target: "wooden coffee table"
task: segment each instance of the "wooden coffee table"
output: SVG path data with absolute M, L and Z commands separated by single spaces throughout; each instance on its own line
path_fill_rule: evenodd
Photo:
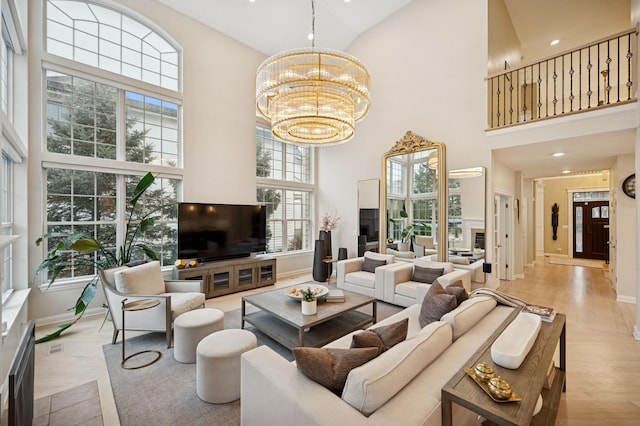
M 349 333 L 375 323 L 377 319 L 377 307 L 375 298 L 344 290 L 345 302 L 333 302 L 329 303 L 318 301 L 317 314 L 313 315 L 301 315 L 301 301 L 289 297 L 287 287 L 268 291 L 242 297 L 241 319 L 241 328 L 244 328 L 245 321 L 286 347 L 291 348 L 302 346 L 321 347 L 332 341 Z M 261 309 L 257 312 L 247 313 L 246 308 L 247 303 Z M 357 309 L 371 304 L 371 315 L 357 310 Z

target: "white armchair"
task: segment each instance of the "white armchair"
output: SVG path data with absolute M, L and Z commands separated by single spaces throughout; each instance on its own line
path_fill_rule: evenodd
M 365 252 L 363 257 L 342 260 L 337 263 L 337 287 L 343 289 L 367 295 L 382 300 L 383 296 L 383 274 L 386 269 L 392 267 L 396 264 L 394 255 L 387 255 L 371 252 Z M 363 270 L 365 266 L 365 259 L 369 265 L 376 262 L 381 264 L 373 269 L 374 272 Z
M 443 274 L 437 277 L 438 282 L 445 287 L 458 280 L 462 281 L 462 285 L 468 292 L 471 291 L 471 276 L 470 271 L 454 269 L 450 262 L 434 262 L 423 259 L 416 259 L 414 263 L 402 262 L 396 263 L 394 267 L 384 270 L 383 275 L 383 283 L 384 287 L 383 296 L 383 301 L 394 304 L 407 307 L 420 302 L 432 284 L 414 281 L 414 271 L 416 265 L 426 268 L 443 269 Z
M 434 241 L 434 236 L 429 236 L 415 235 L 414 237 L 413 246 L 415 254 L 417 258 L 429 255 L 437 254 L 437 247 Z
M 128 312 L 126 320 L 126 330 L 166 332 L 167 348 L 172 346 L 172 330 L 173 320 L 182 313 L 204 307 L 205 299 L 202 281 L 192 280 L 164 280 L 159 262 L 154 261 L 129 268 L 125 266 L 104 270 L 99 273 L 114 328 L 112 343 L 116 343 L 117 337 L 122 327 L 122 300 L 126 299 L 130 302 L 135 300 L 152 298 L 160 301 L 159 305 L 153 308 L 145 310 Z

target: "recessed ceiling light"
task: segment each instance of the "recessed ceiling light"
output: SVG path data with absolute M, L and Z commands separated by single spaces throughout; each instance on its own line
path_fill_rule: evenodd
M 562 152 L 556 152 L 558 153 L 554 153 L 553 156 L 554 157 L 560 157 L 566 155 Z
M 550 44 L 550 45 L 554 46 L 558 44 L 559 44 L 560 41 L 557 39 L 555 39 L 551 41 Z
M 248 0 L 253 3 L 254 2 L 257 0 Z
M 566 169 L 562 171 L 563 174 L 567 174 L 571 173 L 571 170 Z
M 344 0 L 346 4 L 347 3 L 348 3 L 352 0 Z
M 313 40 L 314 36 L 313 33 L 309 33 L 308 36 L 308 40 L 311 40 L 309 41 Z

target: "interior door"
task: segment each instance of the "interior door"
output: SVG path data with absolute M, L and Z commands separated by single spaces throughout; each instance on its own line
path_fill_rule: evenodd
M 587 202 L 577 202 L 573 203 L 574 228 L 574 241 L 573 256 L 577 258 L 582 258 L 604 260 L 608 260 L 609 252 L 609 201 L 589 201 Z
M 498 280 L 501 278 L 502 262 L 501 258 L 502 248 L 500 235 L 502 234 L 501 227 L 501 218 L 500 199 L 499 195 L 494 197 L 493 212 L 493 226 L 494 234 L 493 238 L 494 244 L 493 263 L 493 267 L 494 275 Z

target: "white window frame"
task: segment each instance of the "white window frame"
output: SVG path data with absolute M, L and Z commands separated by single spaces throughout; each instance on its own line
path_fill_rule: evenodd
M 310 182 L 308 183 L 286 180 L 287 171 L 286 152 L 286 147 L 282 151 L 283 179 L 274 179 L 256 176 L 256 193 L 259 188 L 275 190 L 281 190 L 283 194 L 281 204 L 286 203 L 286 191 L 299 191 L 309 193 L 309 212 L 310 216 L 307 220 L 309 225 L 310 239 L 309 246 L 298 250 L 288 250 L 288 222 L 299 219 L 291 218 L 287 218 L 287 209 L 283 207 L 283 218 L 279 219 L 282 223 L 282 251 L 274 252 L 269 254 L 279 255 L 296 254 L 313 250 L 312 243 L 315 239 L 313 235 L 315 227 L 316 207 L 315 199 L 317 190 L 315 175 L 315 156 L 316 154 L 314 146 L 309 148 L 310 158 L 309 157 L 310 169 Z M 256 123 L 256 128 L 269 129 L 269 125 L 258 119 Z M 279 139 L 274 136 L 274 140 L 286 145 L 293 145 Z
M 45 168 L 58 168 L 74 170 L 86 170 L 112 173 L 118 175 L 142 175 L 149 171 L 157 177 L 183 180 L 182 96 L 180 92 L 91 66 L 86 64 L 48 53 L 45 48 L 47 36 L 46 25 L 43 25 L 41 37 L 43 49 L 42 56 L 42 103 L 43 107 L 41 152 L 39 156 L 41 160 L 42 192 L 42 234 L 46 233 L 47 225 Z M 46 80 L 46 69 L 72 75 L 115 87 L 120 92 L 117 110 L 118 129 L 117 160 L 59 154 L 47 151 Z M 147 164 L 125 161 L 125 114 L 124 91 L 131 91 L 145 96 L 149 96 L 178 105 L 178 161 L 175 167 L 161 164 Z M 108 7 L 139 22 L 152 29 L 168 43 L 175 47 L 178 53 L 178 91 L 182 86 L 182 52 L 175 40 L 164 31 L 144 17 L 125 8 L 115 5 Z M 117 238 L 116 244 L 120 245 L 123 241 L 126 206 L 124 184 L 120 184 L 116 195 L 118 206 L 116 210 Z M 49 287 L 46 277 L 42 276 L 40 283 L 41 290 L 54 290 L 84 286 L 94 276 L 84 276 L 67 279 L 59 279 Z M 46 0 L 43 0 L 42 7 L 43 18 L 41 22 L 46 22 Z M 182 190 L 180 184 L 176 195 L 179 202 L 182 198 Z M 106 7 L 99 2 L 87 1 L 85 2 Z M 45 255 L 45 249 L 42 248 L 42 259 Z

